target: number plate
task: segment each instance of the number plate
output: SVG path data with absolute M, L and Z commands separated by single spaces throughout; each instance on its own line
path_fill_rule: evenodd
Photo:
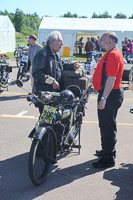
M 46 123 L 51 124 L 52 124 L 52 121 L 54 117 L 55 111 L 56 113 L 56 108 L 50 106 L 44 105 L 43 111 L 41 117 L 40 118 L 45 120 Z
M 22 56 L 22 61 L 27 63 L 28 61 L 28 56 L 24 56 L 26 55 Z

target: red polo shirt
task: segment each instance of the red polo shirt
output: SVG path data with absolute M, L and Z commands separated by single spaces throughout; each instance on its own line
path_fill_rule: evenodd
M 96 69 L 93 76 L 93 85 L 95 90 L 98 91 L 102 89 L 101 87 L 101 83 L 102 73 L 103 63 L 107 55 L 105 71 L 107 77 L 110 76 L 116 77 L 116 78 L 113 89 L 117 89 L 121 88 L 121 81 L 123 73 L 124 65 L 124 61 L 123 56 L 119 49 L 120 48 L 115 48 L 105 54 L 98 63 L 96 67 Z

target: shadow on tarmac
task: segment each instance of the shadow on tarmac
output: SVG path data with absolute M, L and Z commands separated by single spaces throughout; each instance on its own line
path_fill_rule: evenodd
M 76 165 L 62 169 L 58 168 L 58 164 L 54 166 L 52 166 L 51 172 L 48 176 L 46 182 L 40 186 L 39 187 L 33 186 L 29 178 L 28 171 L 28 153 L 24 153 L 24 154 L 19 155 L 3 161 L 0 161 L 0 199 L 3 200 L 10 200 L 8 199 L 15 200 L 22 200 L 26 199 L 31 200 L 47 192 L 63 186 L 72 182 L 77 179 L 97 173 L 99 170 L 94 169 L 90 166 L 94 160 L 89 161 Z
M 0 97 L 0 101 L 7 101 L 20 99 L 25 98 L 26 100 L 27 96 L 28 95 L 16 95 L 12 96 L 4 96 Z
M 132 200 L 133 198 L 133 164 L 124 164 L 122 163 L 120 168 L 118 169 L 113 169 L 109 171 L 106 171 L 104 174 L 103 178 L 107 180 L 112 181 L 112 185 L 120 187 L 118 188 L 120 189 L 116 192 L 115 196 L 116 196 L 115 200 Z

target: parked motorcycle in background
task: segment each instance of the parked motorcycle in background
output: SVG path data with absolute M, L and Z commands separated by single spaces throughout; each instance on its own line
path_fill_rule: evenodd
M 18 64 L 17 67 L 18 65 L 17 79 L 23 80 L 24 81 L 28 81 L 30 77 L 30 73 L 27 72 L 28 66 L 28 49 L 21 48 L 21 54 L 19 54 L 19 58 L 16 60 L 19 60 Z
M 9 77 L 10 72 L 12 72 L 12 66 L 11 68 L 7 62 L 8 57 L 5 55 L 1 55 L 0 58 L 0 90 L 2 88 L 6 88 L 8 91 L 8 85 L 11 83 L 12 77 Z
M 20 66 L 20 62 L 22 57 L 24 46 L 22 46 L 19 44 L 18 44 L 16 49 L 15 47 L 14 56 L 16 59 L 16 63 L 17 67 Z

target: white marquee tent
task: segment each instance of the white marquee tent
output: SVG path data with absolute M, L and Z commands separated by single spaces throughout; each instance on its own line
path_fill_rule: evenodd
M 74 53 L 74 46 L 77 39 L 77 35 L 84 36 L 85 35 L 87 39 L 87 35 L 91 35 L 95 36 L 100 35 L 107 31 L 115 31 L 119 38 L 119 42 L 118 45 L 120 49 L 121 47 L 121 43 L 124 39 L 126 36 L 131 39 L 133 39 L 133 19 L 123 19 L 97 18 L 60 18 L 44 17 L 39 27 L 38 34 L 39 39 L 39 43 L 46 42 L 48 35 L 51 31 L 57 30 L 60 31 L 63 37 L 64 44 L 62 44 L 66 47 L 70 47 L 70 55 L 72 56 Z M 62 55 L 62 50 L 61 48 L 60 54 Z M 83 41 L 86 42 L 86 41 L 87 40 Z
M 0 16 L 0 53 L 10 52 L 14 51 L 15 47 L 15 29 L 11 21 L 8 16 Z

